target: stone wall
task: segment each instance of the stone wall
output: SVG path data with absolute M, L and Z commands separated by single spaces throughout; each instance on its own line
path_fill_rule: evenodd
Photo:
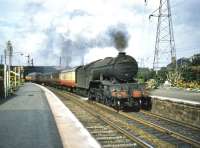
M 200 105 L 198 104 L 193 104 L 182 102 L 177 102 L 169 100 L 162 100 L 158 98 L 152 98 L 153 103 L 152 110 L 150 110 L 154 113 L 168 118 L 179 121 L 189 124 L 199 127 L 200 127 Z

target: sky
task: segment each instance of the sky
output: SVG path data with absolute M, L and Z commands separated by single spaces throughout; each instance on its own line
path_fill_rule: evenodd
M 17 65 L 25 65 L 26 63 L 28 53 L 34 60 L 34 65 L 59 65 L 60 57 L 62 57 L 61 61 L 63 65 L 77 66 L 83 63 L 85 64 L 98 59 L 108 57 L 115 57 L 118 53 L 114 45 L 110 32 L 115 31 L 121 31 L 127 35 L 128 45 L 124 51 L 135 58 L 138 62 L 139 66 L 152 67 L 153 61 L 156 35 L 157 17 L 152 17 L 149 21 L 149 15 L 159 7 L 159 0 L 148 0 L 146 5 L 143 0 L 55 0 L 0 0 L 0 54 L 2 54 L 8 40 L 10 40 L 13 46 L 14 52 L 13 59 L 13 63 Z M 184 0 L 171 1 L 171 9 L 177 58 L 184 57 L 189 57 L 200 52 L 200 8 L 199 10 L 200 0 L 192 0 L 188 1 Z M 20 51 L 25 55 L 19 55 Z

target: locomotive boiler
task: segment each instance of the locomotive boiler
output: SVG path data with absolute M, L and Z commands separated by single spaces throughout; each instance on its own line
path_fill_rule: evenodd
M 114 80 L 120 82 L 120 83 L 125 82 L 133 82 L 134 79 L 133 79 L 137 73 L 138 69 L 138 67 L 137 63 L 134 58 L 125 54 L 124 52 L 120 52 L 118 56 L 115 58 L 110 57 L 106 58 L 103 60 L 98 61 L 92 65 L 90 70 L 91 70 L 93 78 L 93 80 L 99 80 L 100 78 L 110 80 Z

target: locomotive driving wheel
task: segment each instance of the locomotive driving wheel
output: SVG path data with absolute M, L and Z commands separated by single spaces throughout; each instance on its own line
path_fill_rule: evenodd
M 95 92 L 95 95 L 96 101 L 100 103 L 100 98 L 101 100 L 100 96 L 100 93 L 99 92 Z
M 104 95 L 101 93 L 99 93 L 99 95 L 100 103 L 105 104 Z
M 105 96 L 104 100 L 104 104 L 108 106 L 112 106 L 112 104 L 111 99 Z
M 141 106 L 140 100 L 134 100 L 133 105 L 133 110 L 137 112 L 140 110 L 140 106 Z
M 120 103 L 119 99 L 115 98 L 113 98 L 113 108 L 117 110 L 118 112 L 120 109 Z
M 90 89 L 88 93 L 88 99 L 94 101 L 95 99 L 94 90 L 92 89 Z
M 141 105 L 142 109 L 149 110 L 151 110 L 152 106 L 152 102 L 151 97 L 144 97 L 146 98 L 142 98 L 141 103 Z

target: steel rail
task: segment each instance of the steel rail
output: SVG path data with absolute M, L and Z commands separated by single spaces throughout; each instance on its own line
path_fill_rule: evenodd
M 172 131 L 168 129 L 155 124 L 136 117 L 134 117 L 128 114 L 121 111 L 119 111 L 118 113 L 123 116 L 128 118 L 129 119 L 134 120 L 140 123 L 151 127 L 155 129 L 164 133 L 166 133 L 182 141 L 192 145 L 196 147 L 199 147 L 200 143 L 200 142 L 193 139 L 187 137 L 176 132 Z M 112 108 L 109 107 L 99 103 L 95 102 L 93 103 L 97 105 L 98 106 L 103 107 L 105 109 L 112 111 L 117 112 L 117 111 Z M 66 92 L 64 93 L 72 96 L 74 96 L 75 99 L 78 99 L 75 97 L 77 97 L 81 98 L 79 97 L 81 96 L 71 93 Z
M 142 112 L 144 114 L 158 118 L 163 120 L 177 124 L 181 126 L 188 127 L 186 128 L 191 128 L 191 129 L 199 131 L 200 134 L 200 127 L 194 126 L 194 125 L 179 121 L 174 120 L 169 118 L 163 117 L 162 116 L 151 112 L 147 112 L 147 111 L 142 110 L 139 112 Z
M 127 131 L 123 129 L 119 126 L 117 125 L 113 122 L 103 117 L 104 116 L 96 112 L 93 112 L 91 108 L 90 110 L 87 105 L 87 108 L 86 105 L 78 99 L 73 96 L 74 99 L 71 99 L 71 101 L 72 101 L 83 108 L 85 110 L 94 116 L 100 119 L 106 123 L 110 126 L 117 130 L 119 132 L 124 135 L 130 140 L 135 143 L 136 143 L 140 146 L 146 148 L 152 148 L 154 147 L 144 141 L 135 136 Z M 63 97 L 68 97 L 65 95 L 69 95 L 65 93 L 66 94 L 64 94 L 60 92 L 57 92 L 53 91 Z M 52 88 L 51 89 L 52 91 Z
M 142 112 L 144 114 L 158 118 L 169 122 L 174 123 L 181 126 L 193 129 L 194 130 L 195 130 L 199 131 L 200 134 L 200 128 L 200 127 L 194 126 L 194 125 L 179 121 L 174 120 L 169 118 L 163 117 L 159 115 L 143 110 L 140 110 L 140 112 Z M 94 102 L 98 105 L 103 105 L 103 107 L 108 108 L 106 109 L 111 109 L 113 111 L 117 111 L 115 110 L 114 109 L 104 105 L 104 104 L 103 104 L 96 102 Z M 71 93 L 69 94 L 75 96 L 77 97 L 79 97 L 81 96 Z
M 144 120 L 142 119 L 138 119 L 140 118 L 134 117 L 132 116 L 127 113 L 120 111 L 118 113 L 132 120 L 134 120 L 140 122 L 140 123 L 151 127 L 164 133 L 170 134 L 171 136 L 176 137 L 176 138 L 181 140 L 185 142 L 195 146 L 195 147 L 199 147 L 200 143 L 200 142 L 193 139 L 187 137 L 176 132 L 172 131 L 168 129 L 155 124 Z M 95 104 L 99 106 L 107 109 L 111 111 L 113 111 L 115 110 L 111 108 L 102 104 L 95 102 Z
M 108 120 L 105 118 L 101 118 L 102 120 L 111 126 L 116 129 L 123 134 L 127 136 L 125 137 L 127 137 L 133 141 L 137 143 L 143 147 L 147 147 L 152 148 L 154 147 L 152 146 L 147 143 L 143 141 L 137 137 L 131 134 L 125 130 L 118 126 L 112 122 Z

